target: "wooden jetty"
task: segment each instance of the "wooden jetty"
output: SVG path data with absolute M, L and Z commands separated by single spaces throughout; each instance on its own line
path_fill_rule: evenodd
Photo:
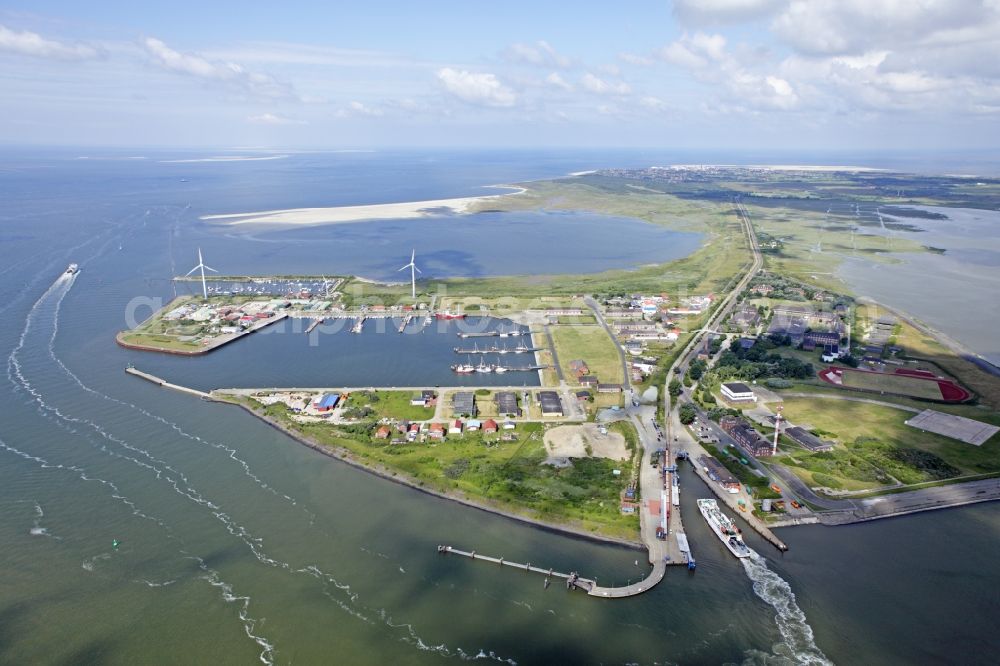
M 438 545 L 438 553 L 457 555 L 484 562 L 532 573 L 544 575 L 547 579 L 558 578 L 564 580 L 567 588 L 571 590 L 583 590 L 590 596 L 602 598 L 623 598 L 638 595 L 650 589 L 663 579 L 666 569 L 666 563 L 662 561 L 655 563 L 647 578 L 629 585 L 618 587 L 600 587 L 595 580 L 582 577 L 577 572 L 563 573 L 541 567 L 509 561 L 501 557 L 493 557 L 479 554 L 475 551 L 464 551 L 450 546 Z
M 305 331 L 306 335 L 307 334 L 311 333 L 316 327 L 324 322 L 326 318 L 314 318 L 310 324 Z

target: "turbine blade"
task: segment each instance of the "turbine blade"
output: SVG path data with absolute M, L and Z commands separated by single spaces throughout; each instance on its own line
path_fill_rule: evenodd
M 403 271 L 404 270 L 410 267 L 410 265 L 409 264 L 400 268 L 397 272 Z
M 217 270 L 212 268 L 208 266 L 204 266 L 203 265 L 204 269 L 214 272 L 218 272 Z
M 414 269 L 415 269 L 417 273 L 422 273 L 422 271 L 414 265 Z
M 201 265 L 197 266 L 196 266 L 187 273 L 186 272 L 185 276 L 189 276 L 193 273 L 201 268 Z

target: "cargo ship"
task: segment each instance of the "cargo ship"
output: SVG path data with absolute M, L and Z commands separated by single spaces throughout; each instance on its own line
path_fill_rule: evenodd
M 72 275 L 78 272 L 79 270 L 78 264 L 74 263 L 70 263 L 64 273 L 66 275 Z
M 713 529 L 716 535 L 735 557 L 741 558 L 750 557 L 751 551 L 744 543 L 739 530 L 731 519 L 724 515 L 719 508 L 716 499 L 697 499 L 699 509 L 706 521 Z

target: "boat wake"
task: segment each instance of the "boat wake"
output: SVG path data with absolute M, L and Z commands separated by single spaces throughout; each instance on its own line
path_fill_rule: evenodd
M 38 353 L 32 354 L 31 335 L 41 333 L 48 349 L 41 351 L 73 385 L 92 396 L 132 409 L 170 429 L 178 436 L 220 451 L 234 462 L 257 487 L 305 512 L 312 526 L 316 516 L 290 496 L 268 485 L 232 447 L 205 439 L 154 413 L 132 403 L 105 394 L 87 385 L 57 357 L 54 344 L 59 331 L 59 315 L 62 304 L 76 280 L 77 273 L 61 275 L 37 300 L 28 313 L 20 336 L 7 358 L 7 377 L 16 392 L 21 393 L 39 414 L 67 433 L 81 437 L 101 453 L 137 468 L 157 483 L 164 483 L 179 496 L 206 510 L 227 532 L 245 545 L 251 555 L 261 564 L 295 575 L 305 575 L 316 579 L 322 587 L 323 594 L 350 616 L 369 624 L 380 623 L 394 631 L 397 639 L 418 649 L 465 660 L 492 660 L 511 664 L 515 663 L 484 649 L 474 653 L 425 642 L 410 623 L 396 624 L 384 609 L 376 609 L 361 603 L 351 587 L 313 564 L 296 564 L 273 557 L 264 548 L 265 538 L 255 534 L 194 485 L 182 471 L 142 446 L 112 432 L 92 418 L 74 415 L 54 400 L 46 382 L 35 378 L 40 369 Z M 260 647 L 260 663 L 272 664 L 277 647 L 257 630 L 263 621 L 251 615 L 251 598 L 235 592 L 232 584 L 224 580 L 218 571 L 208 566 L 166 522 L 144 511 L 121 491 L 112 479 L 88 475 L 83 466 L 58 462 L 24 450 L 0 440 L 0 449 L 35 463 L 41 468 L 69 472 L 86 482 L 96 482 L 106 487 L 112 498 L 126 505 L 136 517 L 152 521 L 165 531 L 167 538 L 179 545 L 179 555 L 197 561 L 201 570 L 199 578 L 221 591 L 224 601 L 235 604 L 246 636 Z M 111 559 L 108 552 L 84 559 L 81 566 L 88 573 L 97 573 L 102 562 Z M 175 579 L 159 582 L 148 579 L 134 581 L 150 588 L 164 587 L 175 583 Z M 37 521 L 31 534 L 49 535 Z M 38 519 L 43 515 L 37 507 Z
M 776 612 L 775 619 L 782 641 L 773 647 L 774 654 L 765 654 L 758 651 L 752 651 L 744 663 L 748 665 L 753 664 L 791 664 L 813 666 L 832 666 L 833 664 L 815 644 L 813 631 L 807 622 L 805 614 L 797 605 L 795 595 L 789 584 L 776 573 L 768 568 L 765 559 L 755 552 L 751 552 L 750 556 L 740 560 L 748 576 L 753 583 L 753 589 L 757 596 L 772 606 Z

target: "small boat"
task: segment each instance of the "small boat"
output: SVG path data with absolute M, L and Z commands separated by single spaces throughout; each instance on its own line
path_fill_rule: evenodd
M 74 263 L 70 263 L 63 274 L 70 275 L 76 274 L 79 270 L 78 264 Z
M 493 367 L 487 364 L 482 360 L 479 365 L 475 367 L 476 372 L 483 373 L 489 373 L 493 371 Z

